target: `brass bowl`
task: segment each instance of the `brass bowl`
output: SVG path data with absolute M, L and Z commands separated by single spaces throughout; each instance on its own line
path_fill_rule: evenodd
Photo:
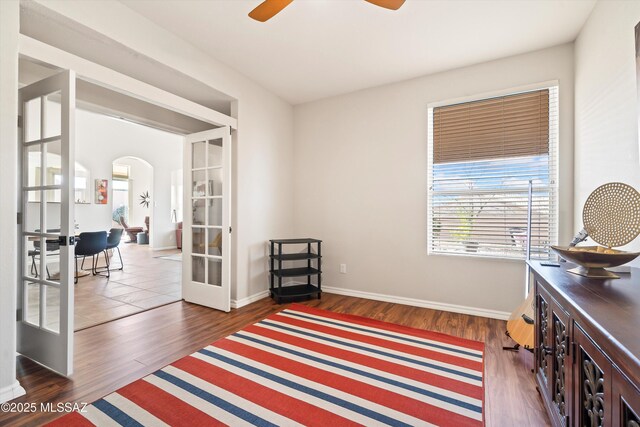
M 633 260 L 640 255 L 640 252 L 626 252 L 613 249 L 606 249 L 612 253 L 596 252 L 598 246 L 592 246 L 569 247 L 561 246 L 550 246 L 553 250 L 566 260 L 581 266 L 567 271 L 575 274 L 591 278 L 605 278 L 609 279 L 620 278 L 615 274 L 604 269 L 606 268 L 619 266 L 627 263 Z

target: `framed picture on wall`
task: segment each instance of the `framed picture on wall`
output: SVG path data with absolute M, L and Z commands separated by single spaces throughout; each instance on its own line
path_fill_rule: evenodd
M 95 202 L 97 204 L 108 204 L 108 179 L 95 179 L 95 187 L 96 191 Z

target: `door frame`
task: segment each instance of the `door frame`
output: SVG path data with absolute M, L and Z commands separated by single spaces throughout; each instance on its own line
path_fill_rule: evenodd
M 237 119 L 184 98 L 157 87 L 65 51 L 24 35 L 19 34 L 19 56 L 47 64 L 62 69 L 74 69 L 78 78 L 114 91 L 190 117 L 217 126 L 227 126 L 236 131 L 238 127 Z
M 84 80 L 126 95 L 152 104 L 211 124 L 215 126 L 226 126 L 235 132 L 238 128 L 237 119 L 176 95 L 164 90 L 88 60 L 19 33 L 18 38 L 18 56 L 48 64 L 63 70 L 72 68 L 76 74 L 76 79 Z M 8 243 L 18 248 L 19 239 Z M 73 351 L 67 356 L 72 363 L 73 360 Z M 234 254 L 230 252 L 229 259 L 230 266 Z M 230 247 L 231 240 L 226 232 L 227 237 L 229 243 L 225 246 Z M 183 188 L 186 194 L 186 183 L 183 179 Z M 16 312 L 21 303 L 17 300 Z M 16 285 L 19 285 L 19 280 L 16 276 Z M 73 340 L 73 330 L 69 339 Z M 21 238 L 19 232 L 15 238 Z M 18 209 L 22 208 L 20 200 Z M 22 192 L 16 187 L 17 193 Z M 229 196 L 233 195 L 230 189 Z M 70 301 L 73 305 L 73 296 Z M 185 264 L 183 260 L 183 272 Z M 232 219 L 229 214 L 228 220 Z M 237 107 L 232 109 L 237 111 Z

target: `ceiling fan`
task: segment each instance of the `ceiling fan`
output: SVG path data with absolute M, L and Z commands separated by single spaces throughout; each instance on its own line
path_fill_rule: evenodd
M 294 0 L 265 0 L 249 13 L 249 17 L 261 22 L 265 22 L 274 16 L 290 4 Z M 398 10 L 406 0 L 364 0 L 368 2 L 381 7 L 392 10 Z

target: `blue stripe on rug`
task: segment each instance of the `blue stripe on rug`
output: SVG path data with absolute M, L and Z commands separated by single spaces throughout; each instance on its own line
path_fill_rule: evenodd
M 265 378 L 291 388 L 345 408 L 385 424 L 393 426 L 408 426 L 410 425 L 380 413 L 345 400 L 336 397 L 312 388 L 294 382 L 257 368 L 203 348 L 199 353 L 203 354 Z
M 126 427 L 144 427 L 143 425 L 115 406 L 109 402 L 103 399 L 101 399 L 91 404 L 119 424 Z
M 348 325 L 329 320 L 312 317 L 289 310 L 284 310 L 284 312 L 290 315 L 298 317 L 347 328 L 364 332 L 372 333 L 383 336 L 432 347 L 478 358 L 482 360 L 483 355 L 442 345 L 422 341 L 417 339 L 413 339 L 379 331 L 380 330 L 372 330 L 359 327 L 350 324 Z
M 397 355 L 355 344 L 350 343 L 337 339 L 325 337 L 301 330 L 288 327 L 278 323 L 274 323 L 270 321 L 264 320 L 257 323 L 264 324 L 292 332 L 312 337 L 318 339 L 354 348 L 368 352 L 374 353 L 388 357 L 421 365 L 427 367 L 478 381 L 482 381 L 482 377 L 477 375 L 461 372 L 451 368 L 444 367 L 431 363 L 413 359 L 408 357 Z
M 261 427 L 276 427 L 278 426 L 235 405 L 220 398 L 187 382 L 164 371 L 160 370 L 152 374 L 171 383 L 216 406 L 253 425 Z
M 357 374 L 414 392 L 476 412 L 481 413 L 482 407 L 437 393 L 377 375 L 373 373 L 350 367 L 334 362 L 329 361 L 294 350 L 257 339 L 253 337 L 247 336 L 239 332 L 232 335 L 238 337 L 292 354 L 322 364 L 348 371 Z

